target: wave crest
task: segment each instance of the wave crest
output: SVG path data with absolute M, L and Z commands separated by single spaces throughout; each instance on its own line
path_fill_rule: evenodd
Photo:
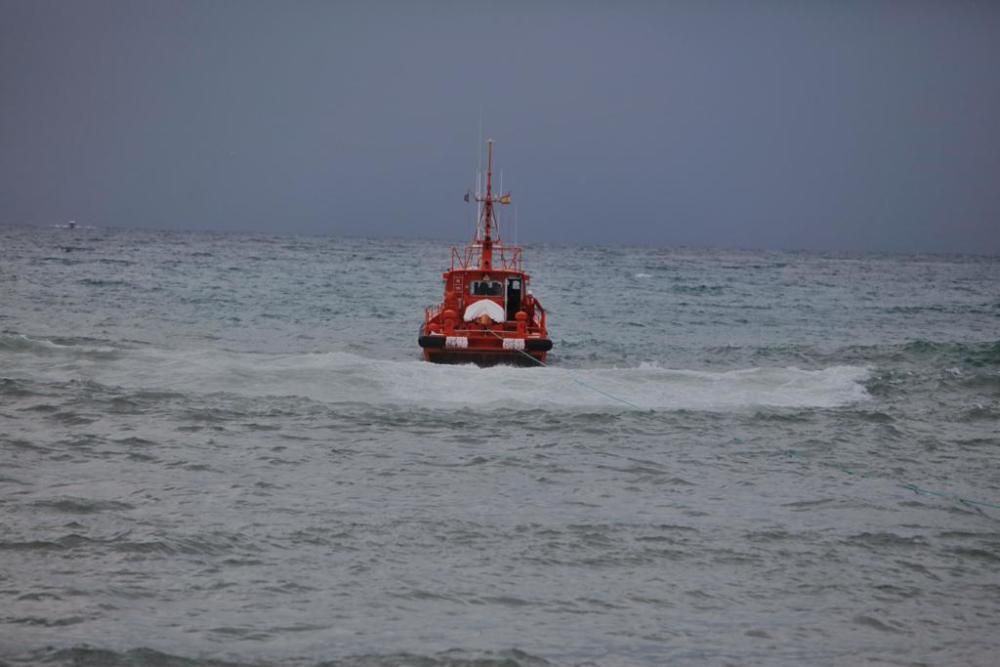
M 868 367 L 834 366 L 817 370 L 805 370 L 794 367 L 763 367 L 725 371 L 671 369 L 647 362 L 637 367 L 585 369 L 442 366 L 419 361 L 376 360 L 344 352 L 270 354 L 207 350 L 193 352 L 148 347 L 122 351 L 87 367 L 88 379 L 101 385 L 144 392 L 219 393 L 256 397 L 300 397 L 323 403 L 398 405 L 453 408 L 468 407 L 487 410 L 516 408 L 599 409 L 628 407 L 655 410 L 728 410 L 765 407 L 834 407 L 867 399 Z M 51 381 L 75 381 L 74 369 L 58 365 L 38 365 L 34 369 Z M 55 344 L 19 339 L 14 343 L 44 350 Z

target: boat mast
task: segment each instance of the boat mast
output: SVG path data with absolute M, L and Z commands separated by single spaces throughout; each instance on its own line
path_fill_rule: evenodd
M 488 166 L 486 184 L 486 194 L 484 200 L 484 237 L 482 241 L 482 250 L 480 262 L 480 269 L 485 271 L 492 270 L 492 238 L 493 216 L 492 183 L 492 162 L 493 140 L 488 140 Z
M 510 193 L 504 194 L 494 200 L 492 192 L 492 158 L 494 141 L 490 138 L 487 142 L 488 146 L 488 160 L 485 195 L 477 196 L 477 200 L 483 204 L 482 223 L 482 239 L 479 238 L 479 230 L 477 226 L 477 236 L 476 241 L 481 244 L 480 264 L 479 269 L 485 271 L 492 270 L 493 232 L 495 225 L 495 220 L 493 206 L 495 201 L 501 204 L 509 204 L 511 200 Z M 500 243 L 499 234 L 496 240 Z

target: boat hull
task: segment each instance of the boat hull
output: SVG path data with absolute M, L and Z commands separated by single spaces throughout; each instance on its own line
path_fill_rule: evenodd
M 552 341 L 546 338 L 518 339 L 518 347 L 506 348 L 502 338 L 470 337 L 460 337 L 461 346 L 449 345 L 447 337 L 436 335 L 421 335 L 418 341 L 423 350 L 424 359 L 433 363 L 452 364 L 475 364 L 481 366 L 506 365 L 525 366 L 545 365 L 547 354 L 552 347 Z
M 481 367 L 486 367 L 500 365 L 523 366 L 539 366 L 545 364 L 546 352 L 499 351 L 453 350 L 438 349 L 432 350 L 424 349 L 424 359 L 432 363 L 449 364 L 474 364 Z

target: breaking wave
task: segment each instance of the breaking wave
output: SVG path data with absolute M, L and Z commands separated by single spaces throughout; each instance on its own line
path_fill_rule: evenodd
M 358 403 L 487 409 L 517 407 L 564 409 L 728 410 L 764 407 L 834 407 L 868 399 L 869 367 L 838 365 L 811 371 L 793 367 L 758 367 L 741 370 L 715 371 L 672 369 L 648 362 L 637 367 L 584 369 L 441 366 L 418 361 L 376 360 L 345 352 L 270 354 L 210 350 L 180 351 L 152 347 L 127 350 L 81 346 L 80 354 L 102 357 L 84 365 L 36 364 L 26 368 L 32 379 L 59 382 L 85 381 L 129 390 L 205 394 L 223 393 L 254 397 L 301 397 L 324 403 Z M 0 344 L 47 354 L 68 347 L 51 342 L 6 336 Z
M 68 338 L 46 339 L 34 338 L 21 334 L 13 334 L 5 333 L 0 335 L 0 352 L 29 353 L 40 355 L 62 355 L 86 357 L 93 356 L 105 356 L 114 355 L 118 349 L 109 345 L 95 345 L 93 340 Z

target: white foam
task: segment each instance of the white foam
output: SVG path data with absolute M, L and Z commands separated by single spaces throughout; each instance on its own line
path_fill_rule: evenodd
M 866 368 L 843 366 L 812 371 L 793 368 L 760 368 L 723 372 L 666 369 L 644 366 L 639 368 L 574 370 L 557 368 L 535 369 L 496 368 L 489 369 L 463 368 L 457 373 L 446 367 L 419 367 L 406 370 L 394 393 L 399 400 L 406 400 L 409 390 L 418 392 L 415 398 L 421 402 L 476 406 L 505 405 L 541 406 L 571 408 L 638 407 L 657 410 L 727 410 L 756 407 L 831 407 L 867 399 L 868 395 L 862 383 L 870 373 Z
M 97 346 L 74 344 L 62 344 L 46 339 L 37 339 L 21 334 L 0 334 L 0 349 L 27 352 L 64 352 L 68 354 L 78 353 L 83 354 L 110 354 L 116 352 L 115 348 L 108 346 Z
M 656 410 L 698 410 L 721 411 L 759 407 L 836 407 L 869 398 L 863 384 L 870 370 L 856 366 L 838 366 L 815 370 L 793 368 L 755 368 L 731 371 L 701 371 L 664 368 L 652 363 L 630 368 L 589 369 L 446 366 L 418 361 L 375 360 L 343 352 L 300 354 L 259 354 L 211 350 L 185 351 L 145 348 L 109 359 L 83 359 L 72 365 L 62 364 L 33 369 L 59 380 L 82 379 L 135 389 L 204 393 L 223 392 L 249 396 L 297 396 L 328 403 L 360 403 L 484 409 L 511 407 L 565 409 L 628 409 L 632 406 Z

